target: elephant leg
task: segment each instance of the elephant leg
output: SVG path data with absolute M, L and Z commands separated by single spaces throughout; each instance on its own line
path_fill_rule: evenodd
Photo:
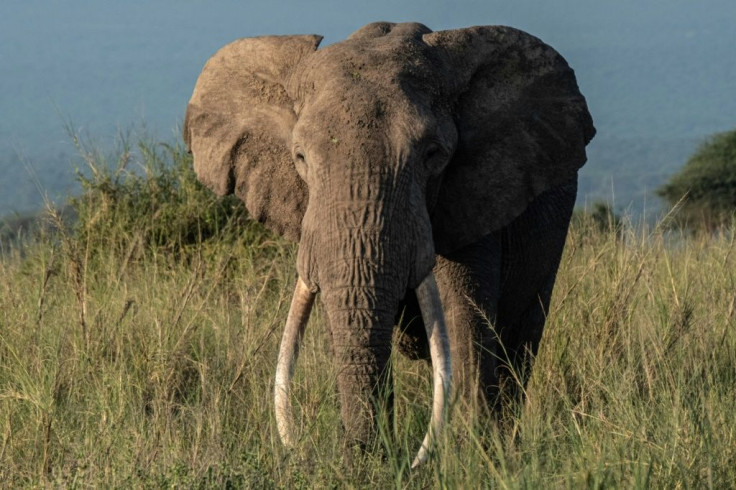
M 518 399 L 530 373 L 531 363 L 537 352 L 546 320 L 557 273 L 565 243 L 570 219 L 574 205 L 578 181 L 574 179 L 540 195 L 525 212 L 497 234 L 502 244 L 501 290 L 498 306 L 496 326 L 500 336 L 501 344 L 499 351 L 499 382 L 505 398 Z
M 480 240 L 446 256 L 438 256 L 434 272 L 439 287 L 450 338 L 454 384 L 457 394 L 469 401 L 477 400 L 481 406 L 493 405 L 497 396 L 496 354 L 497 336 L 493 326 L 495 321 L 500 271 L 501 244 L 495 235 L 489 235 Z
M 502 295 L 497 322 L 500 338 L 499 361 L 498 372 L 499 378 L 498 382 L 504 397 L 509 400 L 521 400 L 524 388 L 531 372 L 532 362 L 537 353 L 546 321 L 549 305 L 556 276 L 556 270 L 550 273 L 536 296 L 529 301 L 526 309 L 518 313 L 510 314 L 508 306 L 511 299 Z

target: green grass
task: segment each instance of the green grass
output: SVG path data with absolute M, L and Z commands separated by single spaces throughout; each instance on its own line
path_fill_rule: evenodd
M 72 204 L 80 216 L 74 228 L 42 227 L 37 241 L 4 246 L 0 268 L 0 487 L 61 486 L 240 488 L 282 487 L 619 488 L 726 488 L 736 483 L 736 240 L 733 231 L 713 236 L 674 235 L 662 229 L 607 229 L 577 218 L 568 240 L 545 334 L 527 391 L 527 400 L 500 430 L 461 401 L 455 402 L 446 437 L 434 461 L 413 473 L 407 469 L 426 427 L 431 396 L 430 372 L 426 365 L 395 357 L 396 434 L 381 438 L 382 448 L 347 466 L 339 433 L 340 422 L 329 342 L 318 308 L 311 319 L 296 372 L 295 403 L 301 437 L 298 447 L 289 453 L 280 444 L 273 415 L 272 386 L 278 344 L 295 278 L 295 248 L 246 220 L 242 206 L 231 200 L 217 201 L 196 183 L 182 149 L 144 142 L 101 164 L 100 157 L 86 152 L 89 168 L 84 194 Z M 49 221 L 62 220 L 51 211 Z

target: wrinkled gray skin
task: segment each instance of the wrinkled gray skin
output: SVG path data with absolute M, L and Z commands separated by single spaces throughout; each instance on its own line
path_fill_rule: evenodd
M 413 288 L 434 269 L 450 334 L 455 390 L 496 407 L 507 367 L 519 368 L 537 351 L 575 197 L 578 170 L 586 160 L 585 147 L 595 133 L 584 97 L 579 93 L 574 74 L 560 55 L 536 38 L 512 28 L 494 26 L 435 32 L 419 24 L 368 24 L 342 42 L 318 50 L 319 36 L 279 36 L 241 39 L 221 49 L 204 67 L 188 106 L 184 133 L 199 179 L 219 194 L 234 193 L 244 200 L 252 216 L 284 236 L 299 241 L 297 272 L 312 290 L 320 292 L 330 330 L 338 377 L 342 419 L 348 440 L 367 444 L 375 433 L 377 399 L 391 407 L 391 397 L 381 398 L 378 393 L 391 393 L 387 367 L 395 324 L 403 312 L 404 333 L 397 344 L 411 358 L 427 358 L 426 339 Z

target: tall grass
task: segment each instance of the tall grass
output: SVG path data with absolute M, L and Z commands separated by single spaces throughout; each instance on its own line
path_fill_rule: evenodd
M 736 238 L 732 231 L 713 236 L 676 236 L 659 228 L 602 226 L 578 218 L 568 240 L 542 345 L 528 386 L 526 400 L 500 429 L 457 400 L 445 439 L 432 463 L 412 473 L 407 468 L 426 427 L 431 396 L 430 372 L 426 365 L 395 356 L 396 432 L 381 438 L 381 448 L 348 465 L 343 453 L 330 347 L 320 310 L 311 318 L 296 374 L 295 397 L 301 438 L 296 450 L 286 451 L 280 444 L 272 414 L 272 384 L 277 348 L 294 281 L 295 248 L 246 220 L 242 207 L 233 200 L 217 201 L 196 182 L 183 149 L 144 141 L 135 149 L 127 146 L 106 164 L 92 152 L 85 152 L 88 168 L 83 194 L 72 203 L 79 216 L 75 226 L 40 235 L 35 243 L 7 249 L 0 266 L 0 486 L 227 487 L 490 487 L 511 488 L 608 487 L 725 488 L 736 482 Z M 61 220 L 52 210 L 48 219 Z

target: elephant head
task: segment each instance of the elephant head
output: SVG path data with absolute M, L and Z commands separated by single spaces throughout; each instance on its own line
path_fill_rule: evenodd
M 471 243 L 511 222 L 537 195 L 573 177 L 586 160 L 585 146 L 596 132 L 572 70 L 558 53 L 535 37 L 509 27 L 491 26 L 434 32 L 419 24 L 368 24 L 344 41 L 317 50 L 321 37 L 313 35 L 244 38 L 225 46 L 208 61 L 198 80 L 186 114 L 184 138 L 193 155 L 197 177 L 219 194 L 236 193 L 245 203 L 251 215 L 276 232 L 299 243 L 297 269 L 299 277 L 281 349 L 277 378 L 277 412 L 282 439 L 290 443 L 288 384 L 300 337 L 316 292 L 321 292 L 338 367 L 341 414 L 347 437 L 366 443 L 374 431 L 377 392 L 385 383 L 396 311 L 408 290 L 417 290 L 436 368 L 433 424 L 439 429 L 444 396 L 449 388 L 449 355 L 441 306 L 432 274 L 436 254 L 445 254 Z

